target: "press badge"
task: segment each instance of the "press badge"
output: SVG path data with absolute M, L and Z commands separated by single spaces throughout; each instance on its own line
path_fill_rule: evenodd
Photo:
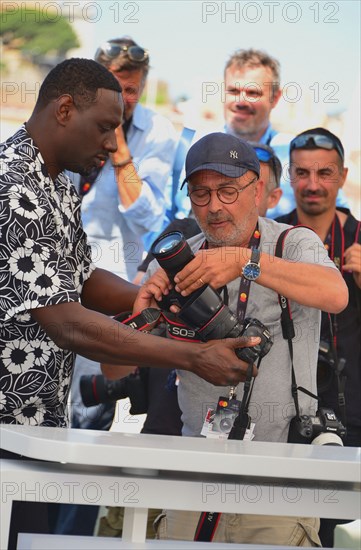
M 222 440 L 227 439 L 232 428 L 235 419 L 239 414 L 241 402 L 235 399 L 231 399 L 221 396 L 218 401 L 216 410 L 209 408 L 206 413 L 201 433 L 201 435 L 210 438 L 220 439 Z M 253 433 L 255 424 L 251 423 L 249 428 L 247 429 L 243 440 L 252 440 L 254 437 Z

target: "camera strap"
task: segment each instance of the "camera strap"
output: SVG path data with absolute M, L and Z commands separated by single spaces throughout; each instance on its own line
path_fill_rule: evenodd
M 140 312 L 141 313 L 132 314 L 132 312 L 123 312 L 118 314 L 113 317 L 113 319 L 134 329 L 140 331 L 148 332 L 151 329 L 158 323 L 162 315 L 162 310 L 155 308 L 147 308 Z
M 327 314 L 329 321 L 329 329 L 330 337 L 329 342 L 334 365 L 333 366 L 334 374 L 336 378 L 337 388 L 337 401 L 341 419 L 344 425 L 346 425 L 346 407 L 345 396 L 346 376 L 342 374 L 345 364 L 345 360 L 338 357 L 337 348 L 337 334 L 338 330 L 337 315 L 328 313 Z M 345 238 L 344 229 L 340 221 L 339 216 L 335 213 L 334 218 L 328 231 L 324 241 L 324 245 L 331 259 L 339 270 L 343 277 L 343 272 L 345 245 Z M 361 242 L 360 227 L 360 222 L 358 222 L 356 229 L 354 242 Z M 296 210 L 295 209 L 289 222 L 297 226 L 299 223 Z M 349 214 L 348 210 L 343 213 Z
M 291 391 L 295 406 L 296 414 L 297 418 L 300 418 L 300 411 L 297 391 L 301 391 L 318 401 L 318 397 L 305 388 L 297 385 L 296 377 L 294 367 L 294 358 L 292 341 L 295 336 L 294 323 L 293 324 L 292 314 L 289 302 L 287 298 L 279 294 L 278 298 L 281 309 L 281 323 L 283 338 L 287 340 L 288 344 L 291 361 Z M 291 230 L 307 226 L 296 225 L 283 231 L 279 236 L 276 244 L 275 253 L 276 257 L 282 258 L 285 240 Z

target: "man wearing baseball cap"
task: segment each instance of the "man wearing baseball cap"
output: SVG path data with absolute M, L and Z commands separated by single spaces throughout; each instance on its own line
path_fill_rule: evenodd
M 193 212 L 202 232 L 188 241 L 196 256 L 175 277 L 175 290 L 185 296 L 208 284 L 219 291 L 224 301 L 237 316 L 240 324 L 244 325 L 249 317 L 265 324 L 272 336 L 273 345 L 268 353 L 258 363 L 259 373 L 248 396 L 247 427 L 243 438 L 258 441 L 287 442 L 290 423 L 296 412 L 291 391 L 291 374 L 292 364 L 287 341 L 282 336 L 279 294 L 290 300 L 292 316 L 298 335 L 293 346 L 293 361 L 297 375 L 297 384 L 315 394 L 318 345 L 315 336 L 320 323 L 320 308 L 334 313 L 341 311 L 347 304 L 347 290 L 340 274 L 331 261 L 318 238 L 311 230 L 302 227 L 289 231 L 285 237 L 282 258 L 275 257 L 275 245 L 280 234 L 291 227 L 259 216 L 260 188 L 258 181 L 260 170 L 259 161 L 253 147 L 240 138 L 222 133 L 213 133 L 202 138 L 191 147 L 186 158 L 186 182 Z M 320 544 L 318 536 L 319 520 L 315 518 L 256 516 L 241 514 L 210 514 L 204 522 L 205 516 L 197 512 L 165 510 L 156 522 L 157 536 L 162 539 L 195 540 L 256 544 L 315 546 Z M 217 413 L 217 404 L 231 401 L 235 390 L 240 409 L 248 385 L 240 383 L 237 389 L 216 387 L 185 371 L 179 370 L 178 398 L 182 414 L 184 436 L 226 439 L 230 432 L 220 433 L 209 421 L 209 417 Z M 159 270 L 157 262 L 153 260 L 147 272 L 148 280 L 139 292 L 135 305 L 138 310 L 147 306 L 153 296 L 158 299 L 168 292 L 169 282 L 164 270 Z M 304 393 L 297 393 L 302 414 L 315 415 L 317 400 Z M 320 244 L 320 256 L 315 260 L 315 241 Z M 202 527 L 209 523 L 213 525 L 209 532 Z

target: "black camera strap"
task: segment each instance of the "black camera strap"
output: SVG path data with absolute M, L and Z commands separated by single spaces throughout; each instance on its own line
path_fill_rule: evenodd
M 328 313 L 327 314 L 329 321 L 329 332 L 330 336 L 329 341 L 332 356 L 334 365 L 333 366 L 334 374 L 336 378 L 337 388 L 337 401 L 341 420 L 346 426 L 346 405 L 345 396 L 346 376 L 342 374 L 345 364 L 345 360 L 338 357 L 337 346 L 337 336 L 338 328 L 337 315 Z M 324 246 L 328 252 L 329 256 L 343 276 L 344 255 L 345 249 L 345 240 L 344 229 L 336 212 L 334 218 L 324 241 Z M 360 230 L 360 222 L 358 222 L 355 234 L 355 242 L 361 241 Z M 299 224 L 297 215 L 297 211 L 294 211 L 292 220 L 289 221 L 296 226 Z
M 296 412 L 296 417 L 300 419 L 300 411 L 298 397 L 298 391 L 301 391 L 318 401 L 318 397 L 305 388 L 297 385 L 294 364 L 293 346 L 292 341 L 295 336 L 294 323 L 293 324 L 292 314 L 289 302 L 287 298 L 279 294 L 278 297 L 281 310 L 281 323 L 283 338 L 287 340 L 288 344 L 291 361 L 291 390 Z M 285 230 L 279 235 L 276 245 L 275 252 L 276 257 L 282 258 L 285 240 L 291 230 L 307 226 L 296 225 Z
M 118 314 L 113 317 L 113 319 L 134 329 L 139 331 L 143 331 L 147 332 L 156 325 L 159 321 L 162 315 L 162 310 L 155 308 L 146 308 L 139 313 L 133 314 L 130 312 L 123 312 Z

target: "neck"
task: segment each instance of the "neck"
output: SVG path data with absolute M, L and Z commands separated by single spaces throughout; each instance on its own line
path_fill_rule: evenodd
M 335 209 L 330 210 L 318 215 L 313 216 L 308 214 L 297 208 L 297 215 L 299 223 L 307 226 L 313 229 L 323 242 L 324 242 L 327 236 L 328 231 L 334 219 L 337 210 Z M 346 216 L 341 212 L 337 212 L 339 216 L 342 226 L 343 226 Z
M 51 128 L 49 128 L 49 124 L 45 121 L 41 115 L 36 115 L 33 113 L 26 124 L 26 129 L 40 152 L 46 166 L 49 174 L 54 181 L 61 171 L 52 152 L 55 150 L 53 143 L 50 143 L 50 136 L 52 132 Z

